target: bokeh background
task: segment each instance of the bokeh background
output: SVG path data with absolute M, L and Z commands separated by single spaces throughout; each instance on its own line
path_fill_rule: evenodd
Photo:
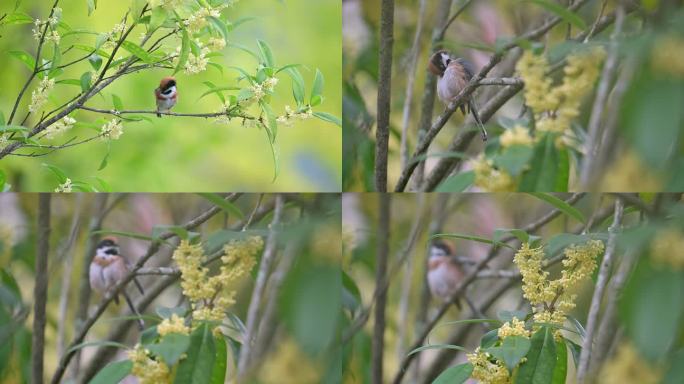
M 114 191 L 332 191 L 341 189 L 341 130 L 338 126 L 315 119 L 297 122 L 291 127 L 280 126 L 278 135 L 281 169 L 279 177 L 272 183 L 274 168 L 266 133 L 258 129 L 244 128 L 237 120 L 229 125 L 216 124 L 210 119 L 167 117 L 159 119 L 151 115 L 153 122 L 126 123 L 123 137 L 113 142 L 108 167 L 98 172 L 98 167 L 107 149 L 107 143 L 100 141 L 79 146 L 39 158 L 9 156 L 0 163 L 14 191 L 47 191 L 56 188 L 57 178 L 41 163 L 50 163 L 62 168 L 71 179 L 92 182 L 95 176 L 104 179 Z M 245 1 L 223 12 L 232 20 L 254 17 L 230 33 L 229 41 L 259 51 L 255 40 L 262 39 L 271 46 L 277 65 L 299 63 L 309 93 L 316 68 L 320 68 L 325 78 L 324 103 L 314 110 L 341 116 L 341 10 L 341 3 L 336 0 Z M 32 24 L 4 26 L 0 31 L 0 107 L 7 118 L 17 94 L 29 74 L 25 65 L 8 54 L 10 50 L 23 49 L 35 53 L 36 42 L 31 35 Z M 122 97 L 125 109 L 155 109 L 153 93 L 161 77 L 171 75 L 172 70 L 155 69 L 125 76 L 116 81 L 99 96 L 94 97 L 86 104 L 93 107 L 112 108 L 111 93 Z M 222 73 L 209 65 L 208 70 L 197 75 L 176 74 L 179 86 L 179 102 L 173 111 L 189 113 L 215 112 L 220 107 L 220 100 L 212 95 L 197 100 L 208 88 L 201 82 L 210 81 L 220 86 L 235 85 L 239 73 L 227 69 Z M 65 0 L 60 2 L 64 18 L 72 27 L 107 32 L 118 22 L 130 5 L 130 1 L 100 1 L 94 13 L 89 18 L 85 0 Z M 215 58 L 225 66 L 237 66 L 252 70 L 259 64 L 246 52 L 227 47 L 222 58 Z M 272 106 L 277 113 L 287 105 L 294 105 L 290 78 L 282 71 Z M 22 0 L 18 9 L 35 18 L 46 19 L 49 5 L 46 1 Z M 80 89 L 71 85 L 56 85 L 45 108 L 50 110 Z M 77 69 L 67 71 L 59 78 L 79 78 L 82 73 L 92 69 L 87 61 L 78 64 Z M 72 115 L 79 121 L 95 122 L 104 116 L 79 110 Z M 78 136 L 83 139 L 93 134 L 90 129 L 77 127 L 56 141 Z M 0 15 L 14 10 L 15 1 L 1 1 Z M 30 87 L 20 108 L 22 118 L 31 99 Z M 131 34 L 135 42 L 142 29 L 135 29 Z M 79 35 L 83 39 L 95 40 L 95 35 Z M 71 40 L 65 37 L 61 43 L 64 48 Z M 179 45 L 180 38 L 170 43 Z

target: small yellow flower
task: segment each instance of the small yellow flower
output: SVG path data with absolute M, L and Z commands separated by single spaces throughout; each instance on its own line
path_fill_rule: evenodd
M 54 192 L 59 193 L 68 193 L 72 192 L 72 182 L 70 178 L 67 178 L 64 183 L 60 184 L 54 191 Z
M 479 347 L 474 352 L 466 355 L 467 359 L 473 366 L 473 370 L 471 377 L 479 381 L 484 384 L 508 384 L 512 382 L 507 369 L 502 362 L 495 359 L 488 353 L 481 351 Z
M 54 79 L 50 79 L 45 77 L 39 84 L 38 88 L 32 92 L 32 99 L 31 103 L 28 108 L 30 112 L 34 113 L 40 110 L 43 105 L 47 102 L 47 97 L 49 93 L 55 85 Z
M 529 330 L 525 329 L 525 325 L 524 321 L 519 320 L 514 317 L 511 321 L 503 324 L 498 330 L 498 335 L 500 339 L 504 339 L 509 336 L 521 336 L 526 338 L 530 338 L 531 334 Z
M 506 148 L 514 145 L 518 145 L 533 146 L 534 140 L 530 135 L 528 129 L 522 126 L 517 125 L 511 129 L 506 130 L 500 137 L 500 142 L 502 147 Z
M 128 351 L 128 356 L 133 364 L 131 372 L 134 375 L 138 377 L 140 384 L 153 384 L 170 383 L 169 369 L 165 363 L 151 358 L 149 350 L 144 349 L 140 344 L 137 344 L 134 349 Z
M 115 140 L 119 139 L 123 132 L 123 127 L 120 119 L 114 118 L 102 126 L 101 130 L 102 138 L 105 140 L 110 139 Z
M 479 187 L 488 192 L 505 192 L 514 191 L 516 187 L 515 181 L 513 179 L 506 171 L 494 168 L 493 161 L 486 158 L 484 154 L 480 154 L 479 156 L 471 161 L 471 166 L 475 173 L 475 179 L 474 184 Z
M 181 317 L 174 313 L 169 319 L 164 319 L 157 327 L 157 331 L 162 337 L 170 333 L 177 333 L 187 335 L 190 333 L 190 328 L 185 325 L 185 318 Z
M 56 122 L 50 126 L 45 130 L 45 137 L 48 139 L 52 139 L 56 136 L 61 134 L 72 128 L 76 121 L 76 120 L 66 115 L 61 121 Z

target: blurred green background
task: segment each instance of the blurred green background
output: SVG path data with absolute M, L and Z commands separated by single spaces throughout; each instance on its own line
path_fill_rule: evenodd
M 59 182 L 42 163 L 49 163 L 62 168 L 71 179 L 93 183 L 95 176 L 104 179 L 114 191 L 339 191 L 341 187 L 341 129 L 317 119 L 298 121 L 291 127 L 280 126 L 278 137 L 281 171 L 276 181 L 272 183 L 274 168 L 266 133 L 256 128 L 245 128 L 237 120 L 229 125 L 216 124 L 212 120 L 182 117 L 166 117 L 159 119 L 150 115 L 154 121 L 124 124 L 124 136 L 112 143 L 108 166 L 101 171 L 97 170 L 107 150 L 107 143 L 100 140 L 37 158 L 10 156 L 0 161 L 0 166 L 15 191 L 52 191 Z M 300 63 L 306 68 L 300 68 L 306 82 L 308 94 L 317 67 L 325 75 L 324 103 L 313 110 L 341 116 L 341 3 L 336 0 L 309 1 L 303 0 L 241 1 L 223 12 L 231 20 L 247 17 L 255 18 L 230 33 L 229 41 L 257 51 L 256 39 L 263 39 L 271 46 L 277 65 Z M 29 74 L 25 65 L 9 55 L 8 51 L 22 49 L 35 54 L 36 43 L 31 34 L 32 24 L 4 26 L 0 31 L 0 57 L 2 61 L 0 76 L 0 110 L 8 117 L 17 94 Z M 161 77 L 171 75 L 172 70 L 156 69 L 124 76 L 86 103 L 90 107 L 112 108 L 111 93 L 119 95 L 126 109 L 155 109 L 153 93 Z M 205 113 L 218 111 L 220 100 L 212 95 L 197 100 L 208 88 L 201 82 L 210 81 L 220 86 L 235 85 L 239 73 L 227 69 L 222 73 L 210 65 L 205 72 L 190 76 L 180 72 L 176 76 L 179 86 L 179 100 L 174 112 Z M 63 10 L 63 19 L 73 27 L 102 32 L 110 31 L 129 8 L 130 1 L 100 1 L 95 12 L 88 18 L 86 0 L 64 0 L 59 3 Z M 234 48 L 224 48 L 224 58 L 213 58 L 226 66 L 237 66 L 253 72 L 258 63 L 248 54 Z M 282 115 L 285 105 L 295 105 L 289 77 L 282 71 L 272 106 L 275 112 Z M 80 90 L 71 85 L 56 85 L 44 110 L 51 110 Z M 45 1 L 23 0 L 17 9 L 35 18 L 46 19 L 49 5 Z M 88 128 L 77 127 L 54 140 L 58 144 L 77 135 L 81 139 L 93 135 Z M 87 62 L 80 62 L 57 79 L 79 78 L 84 71 L 92 69 Z M 70 114 L 79 121 L 101 123 L 103 115 L 81 111 Z M 23 118 L 37 82 L 33 81 L 17 113 Z M 0 5 L 0 15 L 13 12 L 15 1 L 2 1 Z M 129 35 L 135 42 L 144 30 L 140 26 Z M 91 45 L 96 35 L 78 35 L 81 40 Z M 180 39 L 168 40 L 170 51 L 180 44 Z M 65 61 L 84 53 L 78 51 L 63 57 Z M 74 40 L 68 36 L 61 41 L 62 48 Z M 36 124 L 31 117 L 26 124 Z

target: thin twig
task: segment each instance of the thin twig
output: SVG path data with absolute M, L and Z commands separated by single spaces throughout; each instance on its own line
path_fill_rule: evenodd
M 120 111 L 116 110 L 101 109 L 89 107 L 81 105 L 77 108 L 84 110 L 105 114 L 109 114 L 117 116 L 124 114 L 157 114 L 181 117 L 189 117 L 210 118 L 224 116 L 251 120 L 255 120 L 256 118 L 251 116 L 235 113 L 240 108 L 236 106 L 224 112 L 202 113 L 187 113 L 167 112 L 152 110 L 124 110 Z
M 619 47 L 618 40 L 621 33 L 625 15 L 624 9 L 620 2 L 617 6 L 615 28 L 608 49 L 608 56 L 604 65 L 593 105 L 592 110 L 587 129 L 588 137 L 585 144 L 586 150 L 580 174 L 580 178 L 581 188 L 586 190 L 594 175 L 594 170 L 595 160 L 602 148 L 600 127 L 606 108 L 606 104 L 615 73 L 618 66 Z
M 277 242 L 280 224 L 282 216 L 284 201 L 284 197 L 277 194 L 274 213 L 262 258 L 260 264 L 247 313 L 244 338 L 238 363 L 237 382 L 242 383 L 247 377 L 251 366 L 252 348 L 257 338 L 258 315 L 267 281 L 277 253 Z
M 613 223 L 609 229 L 609 235 L 605 253 L 601 263 L 587 319 L 585 336 L 583 340 L 582 347 L 577 370 L 577 382 L 581 384 L 585 382 L 593 347 L 594 336 L 597 326 L 598 316 L 605 289 L 611 272 L 616 245 L 618 232 L 620 231 L 624 206 L 622 201 L 619 197 L 615 202 L 615 209 Z
M 375 162 L 375 189 L 379 192 L 387 192 L 387 184 L 388 150 L 389 143 L 391 100 L 392 51 L 393 47 L 394 0 L 381 0 L 381 18 L 378 85 L 377 98 L 377 116 L 376 139 Z
M 242 231 L 245 231 L 251 224 L 253 220 L 261 205 L 264 194 L 260 194 L 258 198 L 257 202 L 254 208 L 250 214 L 243 227 L 242 226 Z
M 51 203 L 51 195 L 48 193 L 43 193 L 38 196 L 38 226 L 37 242 L 35 264 L 35 282 L 33 294 L 34 298 L 33 327 L 31 357 L 32 377 L 32 382 L 38 384 L 42 384 L 44 380 L 43 374 L 44 370 L 45 334 L 47 293 L 48 283 L 48 259 L 49 247 Z
M 400 146 L 400 154 L 403 168 L 408 161 L 408 129 L 411 113 L 413 100 L 416 69 L 418 58 L 421 52 L 421 39 L 423 27 L 423 21 L 425 17 L 426 6 L 427 0 L 420 0 L 418 18 L 412 46 L 409 54 L 410 56 L 407 70 L 408 74 L 403 110 L 402 123 L 402 130 Z

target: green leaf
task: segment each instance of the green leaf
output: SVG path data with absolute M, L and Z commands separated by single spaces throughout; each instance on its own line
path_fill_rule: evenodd
M 357 309 L 361 306 L 362 302 L 362 298 L 358 287 L 355 281 L 344 271 L 342 271 L 342 281 L 343 285 L 342 298 L 342 302 L 343 306 L 351 312 L 355 313 Z
M 0 127 L 0 133 L 9 133 L 13 132 L 20 133 L 26 133 L 28 132 L 28 128 L 23 126 L 17 125 L 3 125 L 1 126 Z
M 467 171 L 449 177 L 439 184 L 435 191 L 436 192 L 463 192 L 473 184 L 475 180 L 475 171 Z
M 110 155 L 110 149 L 108 145 L 108 149 L 105 155 L 101 161 L 100 166 L 99 164 L 98 171 L 99 171 L 103 170 L 108 164 L 108 159 Z
M 26 65 L 29 70 L 33 71 L 35 67 L 35 59 L 31 55 L 24 51 L 14 50 L 13 51 L 9 51 L 9 54 L 16 58 Z
M 286 71 L 292 79 L 293 96 L 296 102 L 298 107 L 300 107 L 304 104 L 305 92 L 304 81 L 302 75 L 296 67 L 292 67 L 287 69 Z
M 680 332 L 680 325 L 684 316 L 684 275 L 673 270 L 659 269 L 653 269 L 648 262 L 648 257 L 644 257 L 639 263 L 636 270 L 626 286 L 619 305 L 621 318 L 629 336 L 641 355 L 652 362 L 660 361 L 666 356 L 677 339 L 676 335 Z
M 96 8 L 96 1 L 94 0 L 86 0 L 87 4 L 88 12 L 88 16 L 89 16 L 93 13 Z
M 562 338 L 561 340 L 556 342 L 556 348 L 557 356 L 556 365 L 554 369 L 553 376 L 551 384 L 566 384 L 567 368 L 567 348 L 565 343 Z
M 554 141 L 554 135 L 550 134 L 546 134 L 543 139 L 535 145 L 533 156 L 530 162 L 531 168 L 523 173 L 521 181 L 519 185 L 519 191 L 525 192 L 544 191 L 555 191 L 557 184 L 557 174 L 559 166 L 559 156 Z
M 271 137 L 271 136 L 268 129 L 265 129 L 269 139 L 269 143 L 272 155 L 272 157 L 274 164 L 274 176 L 271 182 L 275 182 L 280 171 L 279 158 L 279 153 L 278 148 L 274 140 L 272 142 Z
M 581 353 L 581 346 L 571 340 L 567 339 L 565 339 L 565 341 L 572 354 L 573 360 L 575 366 L 578 366 Z
M 66 182 L 67 177 L 64 171 L 60 168 L 56 166 L 49 164 L 43 163 L 42 165 L 50 170 L 57 178 L 60 184 L 62 184 Z
M 223 96 L 222 92 L 225 91 L 236 90 L 240 90 L 241 88 L 233 86 L 227 86 L 223 87 L 216 87 L 210 90 L 203 93 L 197 100 L 201 99 L 206 96 L 212 94 L 217 94 L 225 103 L 225 99 Z
M 528 312 L 523 310 L 516 311 L 502 310 L 497 312 L 497 317 L 503 322 L 509 322 L 513 320 L 513 318 L 515 318 L 521 321 L 525 320 L 528 316 Z
M 548 193 L 531 193 L 529 194 L 552 205 L 567 215 L 573 217 L 579 221 L 586 224 L 586 219 L 582 213 L 578 210 L 569 204 L 562 200 Z
M 531 343 L 529 339 L 522 336 L 509 336 L 505 338 L 500 346 L 487 348 L 483 350 L 490 353 L 499 360 L 504 362 L 510 373 L 515 367 L 516 367 L 523 357 L 525 357 L 530 349 Z
M 257 43 L 259 47 L 261 55 L 261 58 L 264 64 L 268 67 L 275 67 L 275 63 L 272 52 L 270 48 L 267 43 L 262 40 L 257 39 Z
M 220 208 L 225 212 L 232 215 L 244 220 L 244 215 L 240 209 L 235 205 L 231 202 L 214 193 L 200 193 L 199 195 L 213 204 Z
M 21 12 L 16 12 L 11 14 L 10 14 L 1 21 L 0 25 L 5 25 L 22 24 L 33 23 L 34 19 L 25 13 Z
M 223 384 L 225 381 L 226 372 L 227 368 L 227 348 L 225 339 L 221 336 L 216 336 L 214 340 L 216 348 L 216 361 L 213 368 L 210 384 Z
M 579 320 L 572 316 L 567 315 L 566 318 L 572 323 L 582 339 L 586 336 L 586 332 Z
M 89 62 L 95 71 L 99 70 L 102 64 L 102 57 L 94 53 L 95 54 L 90 55 L 88 59 Z
M 186 29 L 183 29 L 182 34 L 182 41 L 181 50 L 179 55 L 179 59 L 176 67 L 174 71 L 174 74 L 178 72 L 185 67 L 189 56 L 190 48 L 190 38 L 188 33 Z
M 557 357 L 556 349 L 553 334 L 553 330 L 547 327 L 542 327 L 531 338 L 531 345 L 526 362 L 520 365 L 516 374 L 514 383 L 519 384 L 548 384 L 552 380 Z
M 205 384 L 210 382 L 216 357 L 216 347 L 214 342 L 214 338 L 208 324 L 204 323 L 194 330 L 190 337 L 190 345 L 187 351 L 187 357 L 178 364 L 174 383 L 179 384 Z
M 474 241 L 488 244 L 498 246 L 502 246 L 506 247 L 510 249 L 514 249 L 513 247 L 505 243 L 478 236 L 468 235 L 464 234 L 450 233 L 438 233 L 440 234 L 435 234 L 430 237 L 431 239 L 440 237 L 455 238 Z
M 150 21 L 149 25 L 149 29 L 150 33 L 154 32 L 157 29 L 165 22 L 169 15 L 168 11 L 163 7 L 160 6 L 152 9 Z
M 118 95 L 114 94 L 112 94 L 112 99 L 114 108 L 118 111 L 120 111 L 124 110 L 124 106 L 121 99 Z
M 80 83 L 82 92 L 84 93 L 90 89 L 91 85 L 92 76 L 92 72 L 90 71 L 86 71 L 88 72 L 83 73 L 80 79 Z
M 586 23 L 576 14 L 564 7 L 556 3 L 549 0 L 527 0 L 538 5 L 553 13 L 565 21 L 573 25 L 578 28 L 583 30 L 587 28 Z
M 570 167 L 569 153 L 567 149 L 563 148 L 557 150 L 558 157 L 558 161 L 556 169 L 556 175 L 554 191 L 563 192 L 567 192 L 569 183 Z
M 496 328 L 489 331 L 483 335 L 480 341 L 480 347 L 482 348 L 486 348 L 494 346 L 498 341 L 499 340 L 498 335 L 498 328 Z
M 228 40 L 228 29 L 225 23 L 219 18 L 214 17 L 212 16 L 207 17 L 207 18 L 216 31 L 220 33 L 225 42 L 229 41 Z
M 469 351 L 467 349 L 460 346 L 448 344 L 431 344 L 429 345 L 425 345 L 418 348 L 414 349 L 407 354 L 410 355 L 427 350 L 438 349 L 442 349 L 457 350 L 465 352 Z
M 320 104 L 320 102 L 314 104 L 314 97 L 319 96 L 322 98 L 323 89 L 324 85 L 324 78 L 322 74 L 319 69 L 316 69 L 313 86 L 312 88 L 310 105 L 314 106 Z
M 131 371 L 133 364 L 130 360 L 125 360 L 121 361 L 113 362 L 107 365 L 94 376 L 89 382 L 89 384 L 117 384 L 127 376 L 128 376 Z
M 123 48 L 147 64 L 151 64 L 155 61 L 154 57 L 149 54 L 148 52 L 138 45 L 130 41 L 124 41 L 121 45 Z
M 444 370 L 431 384 L 461 384 L 465 382 L 470 376 L 472 374 L 473 368 L 472 364 L 468 363 L 464 363 L 459 365 L 453 366 Z
M 171 333 L 162 337 L 161 342 L 154 344 L 146 344 L 144 347 L 156 355 L 161 357 L 166 364 L 170 367 L 177 363 L 183 353 L 185 353 L 190 345 L 190 336 L 177 333 Z
M 277 131 L 278 127 L 277 125 L 276 116 L 270 105 L 262 100 L 259 103 L 263 111 L 266 115 L 267 119 L 267 127 L 270 132 L 270 139 L 272 143 L 275 142 L 277 135 Z
M 324 112 L 313 112 L 313 115 L 318 118 L 324 121 L 332 123 L 340 127 L 342 127 L 342 123 L 341 119 L 331 114 Z
M 529 161 L 532 157 L 533 153 L 533 148 L 526 145 L 512 145 L 512 146 L 505 148 L 501 153 L 494 156 L 493 159 L 494 165 L 501 169 L 503 169 L 512 176 L 516 177 L 522 173 L 528 166 Z

